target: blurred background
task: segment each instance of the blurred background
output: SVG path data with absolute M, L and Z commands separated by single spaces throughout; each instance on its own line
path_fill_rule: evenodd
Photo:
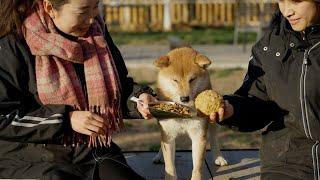
M 222 94 L 230 94 L 239 88 L 244 77 L 249 59 L 251 46 L 260 38 L 267 29 L 273 13 L 277 10 L 276 0 L 101 0 L 100 7 L 100 13 L 104 18 L 115 44 L 119 47 L 129 71 L 129 75 L 134 78 L 136 82 L 148 85 L 156 91 L 156 84 L 157 69 L 151 64 L 156 58 L 167 53 L 171 49 L 188 45 L 207 56 L 214 62 L 209 68 L 211 80 L 214 89 Z M 160 133 L 156 120 L 125 120 L 126 131 L 115 136 L 114 141 L 125 151 L 157 151 L 160 147 Z M 225 127 L 220 127 L 217 135 L 220 140 L 221 148 L 226 149 L 252 149 L 259 148 L 261 132 L 247 133 L 240 133 Z M 191 150 L 191 141 L 186 137 L 177 138 L 177 149 L 184 150 Z

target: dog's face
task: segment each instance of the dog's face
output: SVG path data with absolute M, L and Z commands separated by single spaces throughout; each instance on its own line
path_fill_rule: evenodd
M 211 64 L 211 61 L 205 56 L 199 53 L 191 48 L 179 48 L 171 51 L 166 55 L 161 57 L 154 61 L 154 65 L 159 68 L 158 78 L 157 82 L 159 99 L 164 100 L 168 100 L 183 104 L 189 106 L 194 106 L 194 100 L 197 94 L 207 89 L 211 89 L 211 86 L 209 74 L 206 68 Z

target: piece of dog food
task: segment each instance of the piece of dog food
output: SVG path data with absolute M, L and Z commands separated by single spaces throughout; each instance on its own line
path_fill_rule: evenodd
M 152 107 L 162 111 L 170 112 L 186 115 L 190 115 L 189 109 L 186 107 L 180 105 L 176 103 L 174 104 L 169 104 L 159 103 L 161 104 L 157 104 L 153 106 Z
M 195 100 L 195 108 L 203 114 L 208 116 L 212 113 L 214 112 L 218 112 L 218 109 L 222 107 L 223 107 L 224 101 L 222 96 L 213 90 L 205 90 L 198 95 Z

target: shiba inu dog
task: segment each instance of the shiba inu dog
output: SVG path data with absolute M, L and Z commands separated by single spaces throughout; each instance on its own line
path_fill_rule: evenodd
M 194 107 L 194 100 L 198 94 L 205 90 L 211 89 L 210 77 L 207 68 L 212 62 L 207 57 L 188 47 L 173 49 L 166 55 L 160 57 L 154 61 L 154 64 L 159 70 L 157 82 L 158 92 L 158 96 L 159 100 L 172 101 L 191 107 Z M 207 134 L 209 134 L 210 145 L 212 154 L 216 165 L 222 166 L 227 165 L 227 161 L 222 157 L 215 135 L 215 125 L 209 124 L 207 119 L 200 117 L 196 117 L 192 118 L 185 118 L 162 119 L 158 121 L 161 129 L 161 148 L 157 156 L 153 160 L 155 164 L 161 161 L 163 155 L 165 166 L 165 180 L 177 179 L 177 176 L 175 166 L 175 140 L 177 136 L 185 134 L 189 136 L 192 142 L 192 155 L 193 163 L 192 180 L 197 180 L 201 179 L 202 173 L 202 169 L 206 150 Z

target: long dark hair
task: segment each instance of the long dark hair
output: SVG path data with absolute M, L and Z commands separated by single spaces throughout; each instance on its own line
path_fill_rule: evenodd
M 0 0 L 0 37 L 2 37 L 10 33 L 13 33 L 19 36 L 23 35 L 22 34 L 21 26 L 22 26 L 23 19 L 26 17 L 28 10 L 30 10 L 37 1 L 38 0 Z
M 59 10 L 61 6 L 69 2 L 69 0 L 47 0 L 52 4 L 53 8 L 56 8 L 54 9 Z

